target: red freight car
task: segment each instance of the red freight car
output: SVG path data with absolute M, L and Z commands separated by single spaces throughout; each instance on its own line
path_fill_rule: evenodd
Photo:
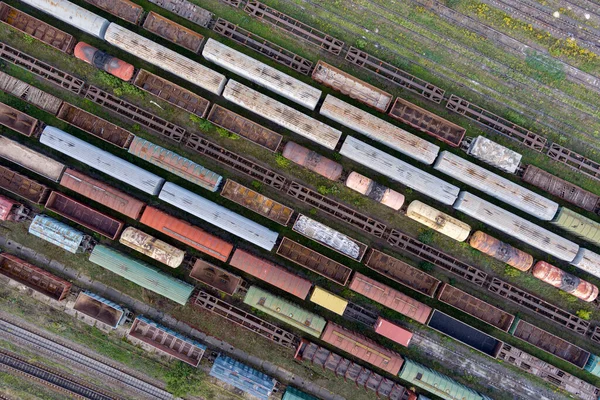
M 21 204 L 15 201 L 4 196 L 0 195 L 0 221 L 21 221 L 27 218 L 29 210 Z
M 404 346 L 408 347 L 409 343 L 412 338 L 413 334 L 409 331 L 405 329 L 400 327 L 393 323 L 385 319 L 378 317 L 377 321 L 375 324 L 374 329 L 376 333 Z

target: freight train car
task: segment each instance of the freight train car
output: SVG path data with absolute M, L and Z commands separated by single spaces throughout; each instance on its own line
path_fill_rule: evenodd
M 189 275 L 192 278 L 221 292 L 231 296 L 236 293 L 243 283 L 243 281 L 240 277 L 214 265 L 197 258 Z
M 0 90 L 1 90 L 32 105 L 53 115 L 56 115 L 63 102 L 62 100 L 57 97 L 43 91 L 21 80 L 15 78 L 5 73 L 0 71 Z
M 59 180 L 62 174 L 65 169 L 65 165 L 53 159 L 33 150 L 28 147 L 11 140 L 4 136 L 0 136 L 0 157 L 5 159 L 55 182 Z
M 31 210 L 24 205 L 14 200 L 1 195 L 0 196 L 0 221 L 12 221 L 19 222 L 23 221 L 27 219 Z
M 112 329 L 116 329 L 121 324 L 125 318 L 125 310 L 119 305 L 93 293 L 87 291 L 83 291 L 79 293 L 73 307 L 74 310 L 87 316 L 107 326 Z
M 343 170 L 342 165 L 332 160 L 325 157 L 314 151 L 290 141 L 285 144 L 282 152 L 282 156 L 291 161 L 333 181 L 337 181 L 341 177 Z
M 457 241 L 461 242 L 467 239 L 471 231 L 471 227 L 467 224 L 420 201 L 412 201 L 408 207 L 406 212 L 406 216 L 428 227 Z
M 532 271 L 533 276 L 540 280 L 564 291 L 584 301 L 589 302 L 594 301 L 598 296 L 598 288 L 594 285 L 560 269 L 544 261 L 538 261 L 533 268 Z
M 534 259 L 531 255 L 497 239 L 481 231 L 476 231 L 470 238 L 469 243 L 472 247 L 496 259 L 522 271 L 527 271 L 532 267 Z
M 136 25 L 138 24 L 144 11 L 143 7 L 128 0 L 86 0 L 86 2 L 95 6 L 119 18 Z
M 588 273 L 597 277 L 600 277 L 600 255 L 589 250 L 584 248 L 580 248 L 578 253 L 576 257 L 571 264 L 584 271 Z
M 470 144 L 466 153 L 482 161 L 506 172 L 513 174 L 516 172 L 521 162 L 522 155 L 507 148 L 482 136 L 477 136 Z
M 71 253 L 75 254 L 87 249 L 86 241 L 89 241 L 83 233 L 72 227 L 45 215 L 41 214 L 35 216 L 28 229 L 28 233 L 39 238 L 55 245 Z
M 571 210 L 564 207 L 562 207 L 552 222 L 555 225 L 589 242 L 600 246 L 600 223 L 583 216 Z
M 131 227 L 127 227 L 122 233 L 119 239 L 120 243 L 147 256 L 160 262 L 172 268 L 176 268 L 180 266 L 183 261 L 185 256 L 185 252 L 138 229 Z
M 118 78 L 127 82 L 133 77 L 134 71 L 134 67 L 130 64 L 106 53 L 84 42 L 79 42 L 74 49 L 74 56 L 79 59 Z
M 405 199 L 405 196 L 387 187 L 376 182 L 370 178 L 353 171 L 348 176 L 345 182 L 347 187 L 360 193 L 375 201 L 387 206 L 397 211 L 402 207 Z
M 215 361 L 209 375 L 235 387 L 243 392 L 251 395 L 260 400 L 268 400 L 275 388 L 277 383 L 275 379 L 248 366 L 223 355 L 219 355 Z
M 31 136 L 37 129 L 39 121 L 32 117 L 3 103 L 0 103 L 0 124 L 17 132 L 25 136 Z
M 348 305 L 348 301 L 343 298 L 338 296 L 323 289 L 317 286 L 315 286 L 309 300 L 314 303 L 335 313 L 336 314 L 343 316 L 346 309 Z
M 410 331 L 406 330 L 387 320 L 380 317 L 378 317 L 377 321 L 374 327 L 374 331 L 380 335 L 389 339 L 407 348 L 413 335 Z
M 204 41 L 204 36 L 194 31 L 176 23 L 152 11 L 147 16 L 143 24 L 143 28 L 152 33 L 195 53 L 199 52 L 201 46 Z
M 50 191 L 48 187 L 37 182 L 23 175 L 17 173 L 4 166 L 0 166 L 0 188 L 19 196 L 33 203 L 38 204 L 44 203 Z

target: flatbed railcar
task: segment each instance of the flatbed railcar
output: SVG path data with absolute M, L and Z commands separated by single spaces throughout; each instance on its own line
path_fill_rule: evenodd
M 142 27 L 148 31 L 153 33 L 160 37 L 180 46 L 195 53 L 198 53 L 204 41 L 204 36 L 194 31 L 172 21 L 152 11 L 150 11 L 144 21 Z
M 144 11 L 143 7 L 128 0 L 84 0 L 88 3 L 100 9 L 135 25 L 139 23 Z
M 198 258 L 195 262 L 189 275 L 192 279 L 196 280 L 221 292 L 231 296 L 235 294 L 241 286 L 243 282 L 242 278 L 231 273 L 221 268 Z
M 62 100 L 25 82 L 0 71 L 0 90 L 10 94 L 32 105 L 53 115 L 57 114 L 63 102 Z
M 40 122 L 36 119 L 3 103 L 0 103 L 0 124 L 17 132 L 25 136 L 29 137 L 36 132 Z
M 58 162 L 51 158 L 39 153 L 4 136 L 0 136 L 0 157 L 5 159 L 55 182 L 59 180 L 63 172 L 66 168 L 64 164 Z
M 45 202 L 51 190 L 47 186 L 43 185 L 28 177 L 15 172 L 8 168 L 0 165 L 0 188 L 1 188 L 30 201 L 36 204 L 41 204 Z

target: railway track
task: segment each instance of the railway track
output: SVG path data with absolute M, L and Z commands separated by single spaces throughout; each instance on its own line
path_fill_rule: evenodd
M 29 380 L 37 381 L 58 391 L 81 399 L 98 400 L 118 400 L 118 398 L 104 393 L 96 389 L 78 382 L 61 373 L 56 372 L 44 367 L 32 364 L 19 357 L 18 357 L 0 349 L 0 366 L 11 372 L 18 374 L 25 377 Z

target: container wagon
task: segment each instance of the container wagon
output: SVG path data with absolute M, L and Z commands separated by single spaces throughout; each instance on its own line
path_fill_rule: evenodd
M 314 110 L 321 96 L 321 90 L 307 84 L 259 61 L 227 46 L 211 38 L 209 38 L 203 49 L 202 54 L 205 59 L 281 96 L 309 109 Z
M 258 371 L 242 363 L 220 354 L 214 362 L 209 375 L 235 387 L 243 392 L 255 397 L 260 400 L 268 400 L 277 385 L 277 381 L 269 376 Z
M 38 174 L 55 182 L 59 180 L 62 174 L 65 169 L 65 165 L 35 151 L 27 147 L 9 139 L 4 136 L 0 136 L 0 157 L 12 162 L 22 167 Z
M 23 221 L 27 219 L 29 215 L 30 209 L 18 202 L 14 200 L 1 195 L 0 196 L 0 221 L 12 221 L 19 222 Z
M 598 296 L 598 288 L 594 285 L 560 269 L 544 261 L 538 261 L 533 268 L 532 271 L 533 276 L 540 280 L 564 291 L 584 301 L 589 302 L 594 301 Z
M 221 261 L 226 262 L 233 250 L 233 245 L 195 226 L 174 217 L 153 207 L 147 206 L 140 218 L 141 223 L 162 233 L 201 252 L 211 256 Z
M 557 226 L 589 242 L 600 246 L 600 223 L 583 216 L 565 207 L 562 206 L 552 223 Z
M 119 305 L 90 292 L 81 291 L 78 296 L 73 307 L 73 309 L 115 330 L 123 320 L 126 312 Z
M 242 284 L 242 278 L 214 265 L 197 258 L 190 273 L 190 277 L 200 282 L 226 294 L 231 296 L 235 294 Z
M 225 76 L 210 69 L 146 38 L 113 23 L 112 22 L 106 31 L 105 40 L 110 44 L 118 48 L 152 64 L 176 76 L 216 95 L 221 95 L 224 86 L 227 79 Z
M 312 73 L 312 79 L 356 100 L 375 109 L 385 113 L 393 99 L 392 95 L 345 72 L 331 65 L 319 60 Z
M 527 271 L 532 267 L 534 259 L 531 255 L 497 239 L 481 231 L 476 231 L 470 238 L 469 243 L 472 247 L 496 259 L 522 271 Z
M 342 165 L 321 155 L 320 154 L 305 147 L 290 141 L 286 143 L 282 152 L 282 156 L 299 165 L 324 177 L 333 181 L 336 181 L 341 177 L 343 170 Z
M 38 120 L 30 116 L 3 103 L 0 103 L 0 124 L 21 134 L 29 137 L 35 132 L 38 125 Z
M 35 216 L 29 227 L 28 232 L 30 234 L 55 245 L 71 253 L 75 254 L 83 250 L 85 245 L 86 237 L 81 231 L 45 215 L 40 214 Z
M 241 249 L 236 249 L 229 263 L 232 266 L 252 276 L 253 276 L 303 300 L 307 297 L 312 286 L 312 282 L 306 279 L 299 277 L 297 274 L 287 270 L 280 266 L 255 256 Z
M 204 41 L 204 36 L 194 31 L 172 21 L 152 11 L 147 16 L 144 22 L 143 28 L 169 41 L 195 53 L 199 51 L 201 46 Z
M 320 114 L 325 116 L 345 126 L 387 146 L 400 152 L 405 155 L 428 165 L 434 162 L 439 152 L 439 147 L 404 130 L 371 114 L 334 97 L 328 94 L 320 109 Z
M 225 99 L 291 131 L 310 140 L 331 150 L 335 148 L 341 137 L 342 132 L 319 121 L 244 85 L 233 80 L 229 80 L 223 93 Z
M 45 208 L 93 231 L 112 240 L 115 240 L 123 227 L 123 223 L 89 207 L 70 198 L 59 192 L 53 191 L 50 195 L 45 205 Z
M 460 191 L 459 188 L 423 171 L 416 167 L 359 140 L 349 135 L 345 140 L 340 152 L 340 154 L 358 163 L 403 185 L 426 195 L 446 205 L 453 205 Z
M 470 143 L 466 153 L 482 161 L 506 172 L 513 174 L 517 171 L 521 162 L 522 155 L 507 148 L 482 136 L 479 136 Z
M 132 79 L 134 72 L 134 67 L 130 64 L 106 53 L 84 42 L 79 42 L 74 49 L 74 56 L 79 59 L 91 65 L 127 82 Z
M 119 242 L 124 245 L 164 264 L 172 268 L 178 268 L 182 263 L 185 256 L 185 252 L 136 228 L 128 227 L 122 233 L 120 237 Z
M 374 327 L 375 332 L 382 336 L 387 338 L 407 348 L 413 335 L 410 331 L 406 330 L 391 322 L 385 319 L 378 317 L 377 321 Z
M 23 198 L 36 204 L 44 204 L 50 191 L 48 187 L 39 183 L 4 166 L 0 166 L 0 188 L 1 188 Z
M 128 0 L 85 0 L 86 2 L 95 6 L 100 9 L 135 25 L 139 23 L 144 11 L 143 7 Z
M 414 104 L 398 97 L 395 101 L 388 114 L 391 117 L 417 129 L 454 147 L 458 147 L 461 143 L 467 130 L 453 123 L 441 117 L 436 114 L 417 106 Z
M 348 301 L 343 298 L 338 296 L 319 287 L 315 286 L 309 300 L 314 303 L 335 313 L 336 314 L 343 316 L 346 309 L 348 305 Z
M 376 182 L 370 178 L 353 171 L 348 176 L 345 182 L 347 187 L 360 193 L 375 201 L 387 206 L 397 211 L 401 208 L 404 203 L 405 197 L 401 194 L 391 189 Z
M 412 201 L 408 207 L 406 213 L 407 217 L 416 221 L 457 241 L 461 242 L 467 239 L 471 231 L 471 227 L 467 224 L 420 201 Z

